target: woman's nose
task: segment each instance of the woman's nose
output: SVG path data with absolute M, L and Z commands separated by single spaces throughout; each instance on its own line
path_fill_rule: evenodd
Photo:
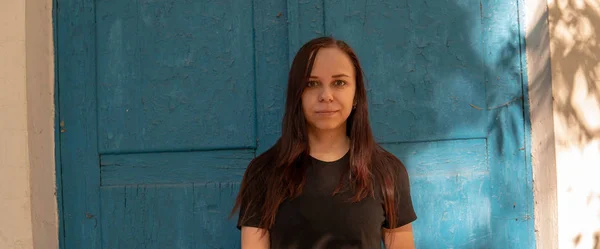
M 320 93 L 319 100 L 321 102 L 331 102 L 333 101 L 333 97 L 331 89 L 328 88 L 330 87 L 323 87 Z

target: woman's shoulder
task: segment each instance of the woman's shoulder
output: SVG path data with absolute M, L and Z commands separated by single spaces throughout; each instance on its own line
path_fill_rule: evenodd
M 409 180 L 408 172 L 405 166 L 400 159 L 390 152 L 386 150 L 382 147 L 378 145 L 376 151 L 375 155 L 373 155 L 373 169 L 372 167 L 374 177 L 373 179 L 378 187 L 384 187 L 384 189 L 388 189 L 393 186 L 393 188 L 397 191 L 402 188 Z
M 375 151 L 375 155 L 373 155 L 373 164 L 378 166 L 380 167 L 387 168 L 390 170 L 397 170 L 406 171 L 406 169 L 402 161 L 396 156 L 378 144 Z
M 260 154 L 251 160 L 248 165 L 245 171 L 246 176 L 247 175 L 262 174 L 266 173 L 266 171 L 273 168 L 274 167 L 268 167 L 273 163 L 274 157 L 274 155 L 273 148 L 270 149 Z

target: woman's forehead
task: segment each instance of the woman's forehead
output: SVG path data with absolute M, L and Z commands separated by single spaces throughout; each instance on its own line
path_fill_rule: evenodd
M 336 47 L 330 48 L 322 48 L 317 52 L 311 73 L 312 76 L 329 76 L 341 74 L 345 74 L 350 76 L 354 76 L 354 67 L 349 56 L 344 52 L 340 49 Z

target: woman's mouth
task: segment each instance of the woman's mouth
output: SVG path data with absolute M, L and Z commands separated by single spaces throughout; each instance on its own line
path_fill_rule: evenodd
M 335 110 L 324 110 L 320 111 L 316 111 L 315 113 L 319 116 L 331 116 L 337 113 L 339 111 Z

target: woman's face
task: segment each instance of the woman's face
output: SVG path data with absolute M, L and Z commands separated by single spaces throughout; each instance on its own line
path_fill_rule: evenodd
M 310 76 L 302 95 L 302 105 L 304 114 L 310 128 L 320 130 L 330 130 L 345 127 L 346 121 L 352 111 L 356 87 L 355 76 L 355 69 L 348 55 L 337 47 L 330 48 L 321 48 L 316 55 Z

